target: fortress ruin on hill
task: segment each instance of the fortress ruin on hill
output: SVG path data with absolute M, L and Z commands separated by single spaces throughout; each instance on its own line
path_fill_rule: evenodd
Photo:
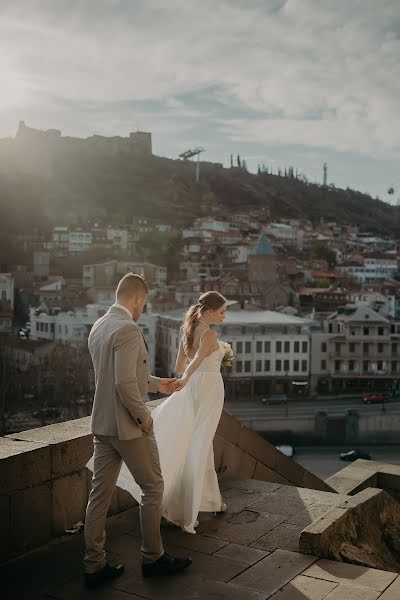
M 111 157 L 121 155 L 127 155 L 135 158 L 152 156 L 152 133 L 142 131 L 130 132 L 129 137 L 115 136 L 110 137 L 95 135 L 85 138 L 62 136 L 61 131 L 57 129 L 41 130 L 28 127 L 24 121 L 20 121 L 15 137 L 0 139 L 0 159 L 5 169 L 16 168 L 21 172 L 38 174 L 50 177 L 56 163 L 70 158 L 83 159 L 88 156 L 95 157 Z

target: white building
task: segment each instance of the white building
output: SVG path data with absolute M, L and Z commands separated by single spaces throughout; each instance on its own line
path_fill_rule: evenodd
M 271 223 L 266 227 L 265 231 L 268 235 L 272 235 L 278 240 L 285 246 L 289 246 L 300 250 L 303 248 L 304 236 L 304 232 L 296 227 L 292 225 L 281 223 Z
M 10 304 L 12 311 L 14 308 L 14 279 L 11 273 L 0 273 L 0 301 L 5 302 Z
M 371 257 L 364 258 L 363 264 L 343 264 L 338 266 L 337 270 L 347 274 L 363 284 L 367 283 L 382 282 L 386 280 L 391 279 L 398 273 L 398 267 L 396 258 L 384 257 L 375 258 Z
M 91 327 L 98 318 L 107 312 L 105 307 L 97 304 L 90 304 L 85 307 L 80 307 L 67 312 L 50 311 L 43 308 L 30 308 L 30 339 L 35 340 L 49 340 L 47 341 L 59 340 L 70 343 L 72 345 L 79 345 L 85 343 L 86 339 Z
M 107 235 L 107 239 L 112 242 L 112 246 L 125 250 L 128 248 L 128 231 L 123 229 L 108 228 L 106 233 Z
M 85 231 L 79 230 L 69 232 L 69 241 L 68 248 L 69 252 L 82 252 L 88 250 L 92 246 L 93 240 L 93 236 L 92 232 Z
M 249 398 L 278 391 L 290 391 L 293 382 L 308 382 L 310 371 L 310 327 L 314 321 L 272 311 L 262 310 L 247 311 L 243 310 L 228 310 L 224 323 L 216 329 L 221 339 L 231 344 L 235 355 L 233 367 L 224 371 L 224 377 L 226 384 L 227 398 Z M 175 311 L 167 315 L 160 315 L 158 325 L 158 342 L 157 349 L 160 366 L 164 372 L 170 375 L 175 372 L 175 363 L 179 345 L 182 311 Z

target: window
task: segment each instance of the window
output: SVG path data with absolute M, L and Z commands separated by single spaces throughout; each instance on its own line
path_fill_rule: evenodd
M 288 360 L 284 360 L 284 371 L 287 372 L 290 370 L 290 361 Z
M 249 373 L 250 371 L 251 373 L 251 361 L 245 361 L 245 365 L 244 363 L 245 368 L 245 372 Z
M 264 352 L 266 353 L 270 353 L 271 351 L 271 342 L 269 341 L 265 341 L 264 344 Z
M 277 353 L 281 353 L 282 351 L 282 343 L 281 341 L 277 341 L 276 344 L 276 351 Z
M 369 334 L 369 328 L 368 326 L 364 326 L 363 329 L 363 335 L 368 336 Z
M 280 360 L 276 360 L 275 365 L 275 367 L 276 371 L 280 372 L 282 369 L 282 361 Z
M 363 343 L 363 352 L 364 354 L 368 354 L 369 350 L 369 344 L 367 343 Z
M 256 370 L 257 372 L 261 372 L 262 370 L 262 362 L 261 360 L 257 360 L 256 363 Z
M 256 351 L 257 353 L 261 353 L 262 351 L 262 343 L 261 341 L 257 341 L 256 344 Z
M 250 341 L 246 341 L 245 344 L 245 352 L 246 354 L 250 354 L 251 352 L 251 343 Z
M 350 353 L 354 353 L 355 351 L 355 345 L 354 343 L 350 343 L 349 346 L 349 351 Z
M 392 345 L 392 352 L 393 354 L 397 354 L 397 344 L 395 343 L 393 344 Z
M 397 371 L 397 363 L 398 362 L 394 361 L 392 363 L 392 373 L 396 373 Z
M 355 329 L 351 329 L 350 334 L 353 336 L 357 335 L 356 334 L 356 330 Z
M 241 373 L 242 371 L 242 361 L 236 361 L 236 372 Z
M 355 364 L 353 360 L 350 360 L 349 363 L 349 371 L 354 371 L 354 368 Z
M 308 343 L 307 341 L 303 341 L 302 344 L 302 352 L 305 353 L 308 351 Z
M 340 360 L 336 360 L 335 363 L 335 371 L 340 371 L 341 360 L 340 362 Z
M 335 344 L 335 351 L 337 354 L 341 354 L 340 353 L 341 344 L 337 342 Z
M 384 347 L 383 343 L 378 343 L 377 348 L 378 353 L 383 353 Z
M 284 351 L 285 353 L 289 353 L 290 351 L 290 341 L 285 341 L 284 344 Z
M 243 342 L 237 342 L 236 347 L 236 352 L 240 354 L 243 352 Z
M 326 362 L 328 362 L 324 359 L 322 360 L 321 361 L 321 370 L 326 370 Z
M 380 372 L 383 368 L 383 361 L 379 360 L 378 362 L 377 360 L 377 368 Z
M 327 351 L 327 344 L 326 342 L 322 342 L 321 345 L 321 351 L 322 353 L 326 353 Z
M 307 366 L 308 368 L 307 360 L 302 360 L 301 363 L 301 368 L 302 372 L 307 372 Z
M 333 333 L 333 324 L 331 323 L 329 323 L 328 327 L 328 331 L 329 333 Z
M 295 341 L 294 344 L 294 351 L 295 353 L 299 353 L 300 351 L 300 343 L 299 341 Z
M 383 336 L 384 334 L 384 328 L 382 327 L 378 327 L 378 334 L 379 336 Z
M 364 372 L 368 372 L 369 368 L 369 361 L 363 361 L 363 370 Z
M 269 360 L 265 360 L 264 363 L 264 371 L 269 372 L 271 369 L 271 361 Z
M 294 372 L 298 372 L 299 371 L 300 363 L 299 365 L 299 360 L 294 360 L 293 363 L 293 370 Z

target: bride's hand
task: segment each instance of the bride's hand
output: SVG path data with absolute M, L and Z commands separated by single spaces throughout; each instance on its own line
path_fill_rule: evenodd
M 188 380 L 186 378 L 182 377 L 182 378 L 177 380 L 175 384 L 175 391 L 178 391 L 182 389 L 186 385 Z

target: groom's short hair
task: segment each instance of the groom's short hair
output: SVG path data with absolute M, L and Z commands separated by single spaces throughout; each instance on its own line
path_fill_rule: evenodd
M 133 296 L 137 294 L 148 294 L 148 284 L 140 275 L 132 273 L 128 273 L 122 277 L 118 284 L 116 292 L 116 299 L 124 297 L 128 298 Z

